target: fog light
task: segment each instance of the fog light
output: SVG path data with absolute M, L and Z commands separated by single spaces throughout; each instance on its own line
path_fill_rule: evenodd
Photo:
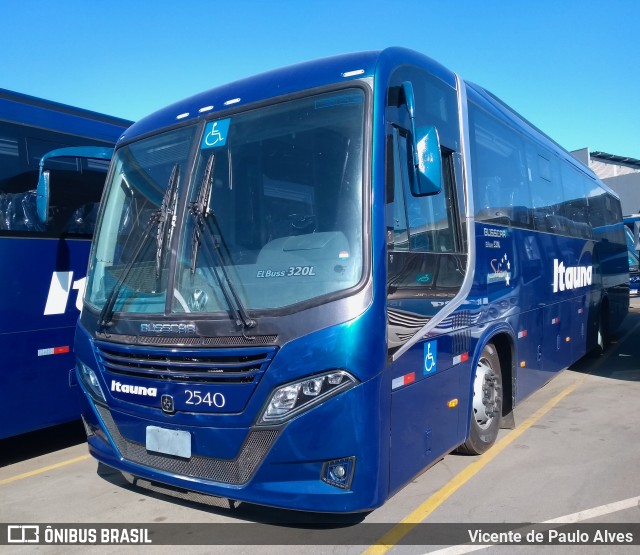
M 347 473 L 346 468 L 342 465 L 335 465 L 337 466 L 333 466 L 329 472 L 332 477 L 337 480 L 343 480 Z
M 349 489 L 351 485 L 354 473 L 355 465 L 355 456 L 342 459 L 325 462 L 323 466 L 321 480 L 333 486 L 343 489 Z

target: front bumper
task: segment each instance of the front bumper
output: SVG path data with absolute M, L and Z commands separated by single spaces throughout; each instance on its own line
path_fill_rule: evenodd
M 355 512 L 373 509 L 384 502 L 388 490 L 385 469 L 389 460 L 382 456 L 379 414 L 367 414 L 372 398 L 378 398 L 379 377 L 333 397 L 281 426 L 217 429 L 201 426 L 174 426 L 182 431 L 188 431 L 193 438 L 194 452 L 189 459 L 148 451 L 140 439 L 148 426 L 159 422 L 111 408 L 93 401 L 83 389 L 83 417 L 87 430 L 90 453 L 99 461 L 124 473 L 173 488 L 233 500 L 288 509 L 318 512 Z M 349 457 L 355 458 L 353 476 L 348 489 L 337 487 L 323 480 L 327 462 Z M 239 447 L 233 454 L 221 441 L 228 434 Z M 220 442 L 220 456 L 211 455 L 217 451 L 211 442 Z

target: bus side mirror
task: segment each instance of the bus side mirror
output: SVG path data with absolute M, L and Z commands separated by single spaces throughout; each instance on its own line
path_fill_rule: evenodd
M 413 195 L 418 197 L 438 194 L 442 187 L 442 163 L 439 138 L 436 127 L 416 128 L 415 121 L 416 101 L 413 86 L 410 81 L 404 81 L 401 86 L 407 111 L 409 116 L 411 129 L 410 130 L 413 143 L 412 148 L 414 162 L 414 177 L 411 181 L 411 191 Z
M 48 221 L 50 194 L 50 174 L 49 170 L 42 170 L 41 168 L 36 191 L 36 209 L 38 217 L 41 223 L 46 224 Z
M 414 139 L 416 141 L 415 150 L 417 159 L 415 161 L 416 167 L 415 178 L 412 183 L 412 194 L 415 196 L 425 196 L 438 194 L 441 190 L 442 186 L 442 162 L 439 138 L 436 128 L 432 126 L 427 128 L 419 128 Z

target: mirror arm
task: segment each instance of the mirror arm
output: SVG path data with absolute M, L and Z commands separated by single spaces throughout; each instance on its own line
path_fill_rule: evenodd
M 50 192 L 50 174 L 48 170 L 42 170 L 43 164 L 41 161 L 40 168 L 40 173 L 36 190 L 36 213 L 41 223 L 46 224 L 48 223 L 49 216 Z
M 406 106 L 410 120 L 410 126 L 412 150 L 414 168 L 417 171 L 419 167 L 415 119 L 415 96 L 413 86 L 410 81 L 404 81 L 402 84 L 402 88 L 404 95 Z

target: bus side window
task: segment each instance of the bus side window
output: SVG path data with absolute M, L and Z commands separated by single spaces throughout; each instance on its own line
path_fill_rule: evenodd
M 493 224 L 508 225 L 524 228 L 532 228 L 531 201 L 529 194 L 529 179 L 522 138 L 508 127 L 486 113 L 470 102 L 469 110 L 472 150 L 472 168 L 475 185 L 474 190 L 474 201 L 477 220 Z
M 397 129 L 394 134 L 387 136 L 387 195 L 386 212 L 387 242 L 389 251 L 409 251 L 409 244 L 406 207 L 403 188 L 402 165 L 400 161 L 399 152 L 397 145 Z
M 392 136 L 392 152 L 387 154 L 391 156 L 393 171 L 389 171 L 389 178 L 393 179 L 393 205 L 387 209 L 393 211 L 392 222 L 388 221 L 387 226 L 389 230 L 393 229 L 393 241 L 388 243 L 396 250 L 419 252 L 456 252 L 455 204 L 452 196 L 453 184 L 450 180 L 454 172 L 444 171 L 444 186 L 441 192 L 435 195 L 416 197 L 411 192 L 412 167 L 413 163 L 408 133 L 394 126 Z M 450 156 L 443 156 L 444 165 L 451 163 Z
M 563 191 L 558 160 L 552 155 L 544 151 L 540 151 L 533 145 L 528 145 L 529 167 L 533 175 L 533 182 L 531 186 L 531 193 L 534 211 L 535 228 L 540 231 L 558 234 L 571 234 L 570 227 L 565 218 L 563 207 Z
M 39 232 L 44 231 L 44 224 L 40 223 L 36 211 L 36 191 L 28 191 L 24 193 L 12 193 L 4 194 L 0 193 L 0 230 L 13 231 Z
M 64 158 L 47 161 L 52 165 L 49 175 L 51 192 L 50 209 L 50 220 L 47 226 L 49 232 L 65 235 L 83 235 L 87 236 L 93 234 L 96 220 L 97 211 L 108 168 L 108 161 L 99 166 L 94 164 L 88 168 L 88 159 L 62 157 Z M 71 159 L 66 167 L 61 164 Z
M 465 244 L 460 215 L 464 213 L 464 195 L 456 186 L 457 178 L 463 179 L 458 151 L 460 136 L 457 113 L 457 96 L 453 87 L 416 67 L 402 66 L 391 75 L 387 94 L 386 179 L 385 217 L 387 240 L 387 289 L 389 314 L 396 314 L 388 320 L 389 347 L 396 347 L 413 333 L 404 326 L 402 314 L 415 314 L 418 320 L 432 315 L 442 306 L 431 303 L 406 303 L 407 299 L 433 297 L 441 301 L 441 296 L 453 296 L 463 282 L 466 265 Z M 412 83 L 414 93 L 415 128 L 433 127 L 437 130 L 440 141 L 442 189 L 435 195 L 414 196 L 412 185 L 414 174 L 412 123 L 410 119 L 404 85 L 407 81 Z
M 563 164 L 562 169 L 562 183 L 564 194 L 564 199 L 562 208 L 562 212 L 567 222 L 571 223 L 570 235 L 582 238 L 591 238 L 591 230 L 588 218 L 588 196 L 589 192 L 586 186 L 587 184 L 578 171 Z
M 65 225 L 63 232 L 76 235 L 92 235 L 94 231 L 96 222 L 99 205 L 99 202 L 95 202 L 85 203 L 74 210 L 70 218 Z

